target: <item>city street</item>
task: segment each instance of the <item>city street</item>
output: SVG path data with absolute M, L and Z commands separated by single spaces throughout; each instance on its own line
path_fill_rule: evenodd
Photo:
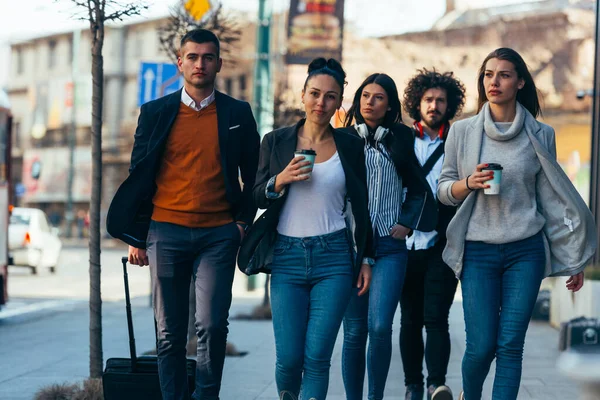
M 11 268 L 11 300 L 8 306 L 0 312 L 0 400 L 30 400 L 38 389 L 47 385 L 64 382 L 81 382 L 88 374 L 89 345 L 87 296 L 88 288 L 87 248 L 68 248 L 63 250 L 60 266 L 55 277 L 42 270 L 38 276 L 31 276 L 28 270 Z M 274 365 L 275 356 L 271 323 L 267 321 L 250 321 L 231 319 L 229 340 L 240 350 L 249 352 L 248 356 L 227 358 L 221 399 L 245 399 L 270 400 L 275 398 Z M 577 399 L 577 386 L 556 370 L 558 332 L 545 323 L 533 322 L 530 327 L 526 345 L 523 377 L 519 399 Z M 124 248 L 103 250 L 103 327 L 104 359 L 129 356 L 123 297 L 120 257 L 124 254 Z M 151 312 L 148 301 L 149 281 L 147 269 L 130 268 L 130 282 L 133 299 L 133 310 L 138 353 L 152 350 L 154 337 Z M 458 295 L 451 313 L 452 356 L 448 376 L 448 383 L 456 394 L 460 390 L 461 382 L 460 364 L 464 347 L 464 329 L 460 299 Z M 402 399 L 404 395 L 403 373 L 397 342 L 399 318 L 398 312 L 394 324 L 394 342 L 392 362 L 386 390 L 386 399 Z M 261 301 L 262 290 L 246 293 L 244 276 L 237 275 L 234 290 L 235 297 L 231 312 L 232 316 L 248 312 Z M 333 356 L 328 400 L 341 400 L 345 399 L 340 367 L 342 342 L 340 333 Z M 487 379 L 483 398 L 490 398 L 492 380 Z

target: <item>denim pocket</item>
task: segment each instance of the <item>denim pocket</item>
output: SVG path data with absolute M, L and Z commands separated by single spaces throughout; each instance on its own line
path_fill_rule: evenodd
M 327 251 L 334 253 L 349 253 L 350 251 L 350 245 L 347 240 L 339 239 L 334 239 L 330 240 L 325 240 L 325 247 Z
M 277 240 L 274 246 L 273 253 L 273 255 L 280 255 L 284 253 L 291 248 L 291 244 L 289 241 L 285 241 Z

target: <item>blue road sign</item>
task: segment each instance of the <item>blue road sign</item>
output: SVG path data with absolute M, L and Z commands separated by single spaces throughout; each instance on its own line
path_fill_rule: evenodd
M 18 198 L 22 198 L 24 195 L 26 191 L 26 188 L 24 184 L 20 182 L 17 182 L 15 186 L 15 193 Z
M 141 62 L 138 78 L 138 106 L 150 101 L 172 93 L 180 89 L 183 84 L 183 79 L 180 75 L 176 65 L 169 63 L 151 63 Z

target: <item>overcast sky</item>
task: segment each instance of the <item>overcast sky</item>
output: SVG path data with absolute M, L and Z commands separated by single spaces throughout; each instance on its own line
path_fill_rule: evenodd
M 85 24 L 72 20 L 73 11 L 70 0 L 0 0 L 0 88 L 6 84 L 9 61 L 9 43 L 16 40 L 56 32 L 66 31 Z M 429 29 L 434 22 L 444 14 L 447 0 L 345 0 L 345 16 L 356 28 L 359 35 L 372 36 L 424 30 Z M 180 0 L 145 0 L 150 6 L 142 18 L 149 18 L 167 15 L 170 7 Z M 258 0 L 220 0 L 225 8 L 238 10 L 248 13 L 257 13 Z M 532 0 L 455 0 L 458 8 L 479 7 L 528 1 Z M 289 0 L 271 0 L 275 11 L 286 9 L 289 5 Z

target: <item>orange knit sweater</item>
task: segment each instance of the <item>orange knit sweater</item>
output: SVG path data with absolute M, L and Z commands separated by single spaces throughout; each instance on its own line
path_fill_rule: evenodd
M 217 227 L 233 221 L 231 207 L 226 198 L 225 181 L 221 163 L 218 135 L 217 112 L 215 101 L 210 105 L 199 112 L 181 103 L 179 112 L 168 137 L 162 163 L 156 178 L 157 190 L 153 198 L 154 209 L 152 219 L 159 222 L 166 222 L 189 227 Z

